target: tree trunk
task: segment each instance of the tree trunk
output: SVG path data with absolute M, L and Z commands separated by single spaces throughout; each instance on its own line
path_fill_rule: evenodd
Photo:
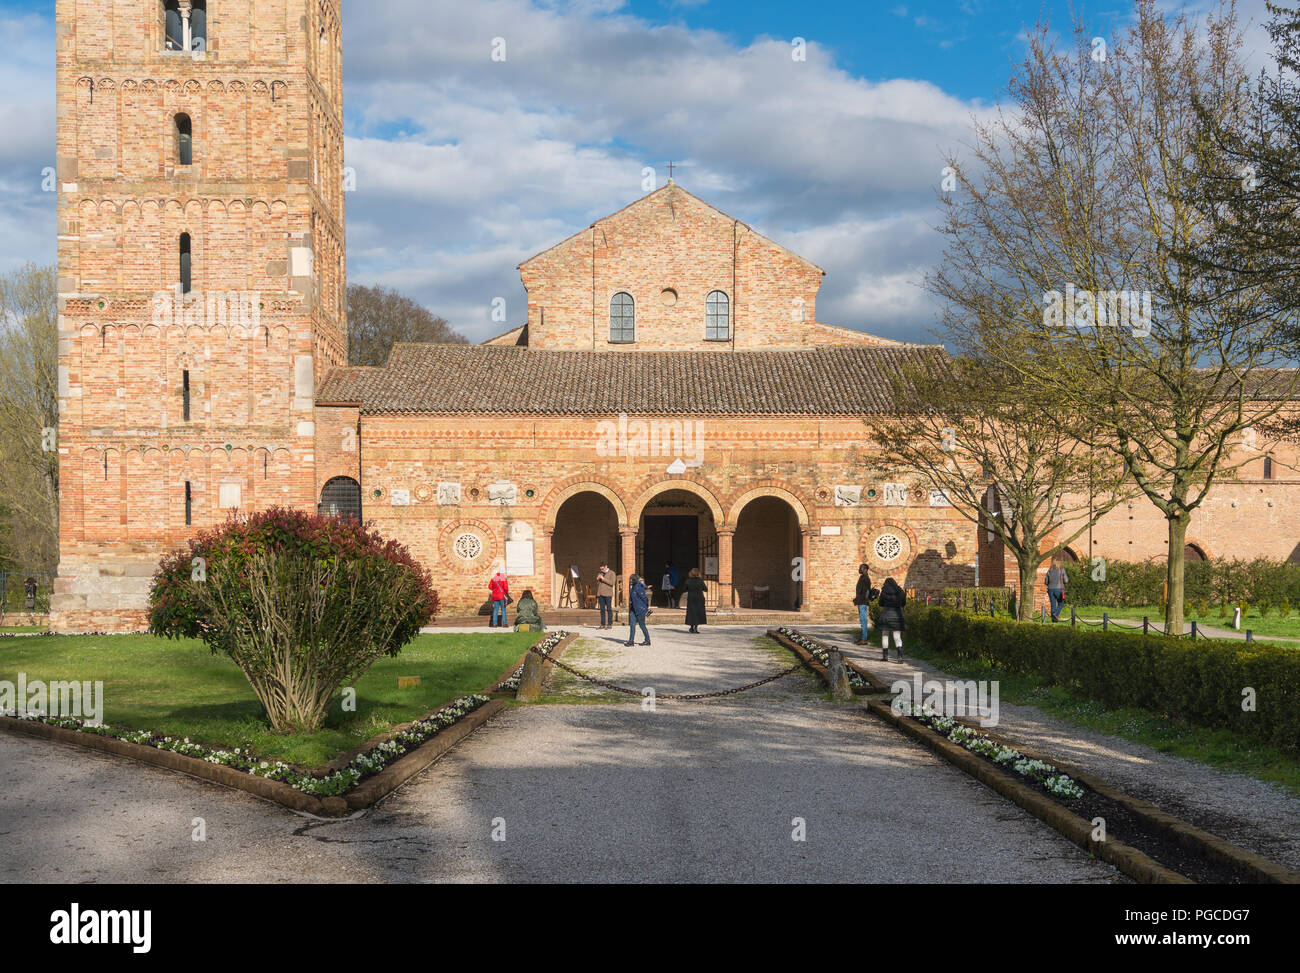
M 1041 557 L 1027 552 L 1017 553 L 1017 561 L 1019 572 L 1019 590 L 1017 598 L 1017 618 L 1022 621 L 1030 620 L 1033 614 L 1035 606 L 1037 569 L 1042 562 Z
M 1185 541 L 1190 515 L 1185 511 L 1168 518 L 1168 535 L 1169 547 L 1167 559 L 1167 573 L 1166 584 L 1167 588 L 1165 626 L 1166 633 L 1176 635 L 1183 634 L 1184 605 L 1185 555 Z

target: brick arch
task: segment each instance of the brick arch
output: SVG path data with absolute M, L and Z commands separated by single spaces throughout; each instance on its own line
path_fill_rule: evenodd
M 1184 548 L 1191 546 L 1197 548 L 1202 554 L 1207 563 L 1213 562 L 1214 559 L 1211 547 L 1199 539 L 1191 536 L 1184 537 Z
M 646 507 L 658 494 L 672 490 L 681 490 L 695 494 L 708 505 L 713 515 L 715 527 L 720 527 L 729 522 L 724 520 L 724 512 L 721 504 L 710 488 L 704 483 L 688 478 L 677 478 L 656 481 L 642 491 L 629 511 L 628 526 L 639 526 L 642 513 Z
M 735 499 L 730 505 L 726 523 L 733 526 L 737 524 L 743 508 L 753 500 L 763 497 L 770 497 L 782 500 L 788 504 L 794 511 L 801 527 L 808 527 L 812 522 L 808 512 L 809 506 L 803 498 L 788 487 L 774 483 L 765 483 L 748 490 Z
M 629 526 L 627 507 L 614 489 L 599 481 L 580 475 L 560 482 L 552 490 L 542 504 L 540 520 L 543 529 L 554 529 L 560 508 L 565 501 L 581 492 L 594 492 L 608 500 L 614 508 L 621 528 Z

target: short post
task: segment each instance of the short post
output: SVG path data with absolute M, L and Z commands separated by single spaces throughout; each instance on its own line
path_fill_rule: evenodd
M 525 659 L 516 698 L 520 701 L 527 702 L 536 702 L 540 697 L 545 675 L 544 670 L 544 660 L 539 654 L 529 651 Z
M 1108 631 L 1109 620 L 1107 612 L 1103 612 L 1102 623 L 1102 627 L 1103 631 Z
M 1070 609 L 1071 613 L 1071 617 L 1070 622 L 1072 628 L 1077 626 L 1077 619 L 1075 607 L 1072 603 Z
M 849 682 L 847 666 L 845 664 L 843 656 L 837 649 L 832 648 L 828 650 L 828 676 L 829 686 L 832 696 L 837 699 L 851 699 L 853 695 Z
M 1046 606 L 1040 606 L 1040 623 L 1045 625 L 1046 621 Z
M 1247 629 L 1245 635 L 1245 642 L 1249 643 L 1253 642 L 1253 630 Z
M 1234 610 L 1234 616 L 1233 625 L 1235 630 L 1240 630 L 1241 626 L 1241 609 L 1238 605 Z
M 1198 624 L 1196 620 L 1192 620 L 1191 623 L 1190 636 L 1193 641 L 1196 639 L 1198 632 Z
M 1143 615 L 1143 635 L 1149 635 L 1149 616 Z

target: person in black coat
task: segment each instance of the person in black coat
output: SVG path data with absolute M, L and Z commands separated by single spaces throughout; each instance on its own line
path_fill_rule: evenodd
M 888 646 L 890 634 L 892 631 L 898 656 L 897 661 L 901 662 L 902 632 L 906 629 L 903 610 L 906 600 L 906 594 L 893 578 L 889 576 L 883 584 L 878 599 L 881 610 L 878 624 L 882 635 L 882 661 L 888 661 Z
M 686 597 L 686 620 L 690 632 L 698 634 L 698 625 L 707 624 L 705 598 L 706 586 L 698 568 L 692 568 L 685 583 Z
M 868 564 L 862 563 L 859 567 L 859 575 L 857 581 L 853 603 L 858 608 L 860 625 L 860 636 L 856 642 L 860 645 L 869 645 L 870 614 L 870 603 L 878 595 L 878 591 L 872 588 Z

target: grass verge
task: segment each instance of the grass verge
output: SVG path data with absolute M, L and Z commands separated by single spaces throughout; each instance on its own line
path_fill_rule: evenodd
M 344 712 L 336 700 L 322 729 L 311 734 L 286 735 L 273 732 L 243 673 L 226 656 L 213 656 L 200 641 L 172 641 L 144 635 L 92 636 L 65 635 L 0 640 L 0 679 L 15 681 L 21 671 L 30 680 L 103 680 L 103 722 L 118 726 L 155 731 L 208 744 L 251 748 L 260 756 L 300 765 L 317 765 L 457 697 L 485 689 L 540 636 L 533 632 L 494 634 L 420 634 L 395 658 L 381 658 L 356 684 L 356 712 Z M 398 689 L 397 676 L 420 676 L 420 685 Z

